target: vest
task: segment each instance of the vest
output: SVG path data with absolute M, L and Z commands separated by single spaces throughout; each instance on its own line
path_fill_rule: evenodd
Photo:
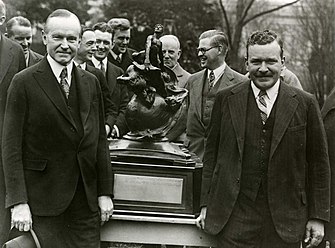
M 207 127 L 208 127 L 210 120 L 211 114 L 215 99 L 217 93 L 220 85 L 220 80 L 217 81 L 212 89 L 209 92 L 209 81 L 208 77 L 206 77 L 203 88 L 202 95 L 202 109 L 201 107 L 202 120 L 206 128 Z
M 271 143 L 274 123 L 274 119 L 276 108 L 276 103 L 275 103 L 265 124 L 263 125 L 261 120 L 260 111 L 257 105 L 252 89 L 250 87 L 248 99 L 246 122 L 245 137 L 243 160 L 242 164 L 241 187 L 240 192 L 242 193 L 253 201 L 255 201 L 260 189 L 267 195 L 267 173 Z

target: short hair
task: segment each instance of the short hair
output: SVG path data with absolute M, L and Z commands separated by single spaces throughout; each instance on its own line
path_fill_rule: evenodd
M 170 35 L 171 34 L 167 35 L 163 35 L 163 36 L 159 38 L 161 41 L 165 39 L 170 39 L 176 42 L 178 48 L 180 49 L 180 44 L 179 39 L 174 35 Z
M 6 8 L 5 3 L 1 0 L 0 1 L 0 16 L 6 16 Z
M 221 46 L 225 49 L 226 54 L 228 52 L 229 42 L 228 44 L 228 39 L 226 35 L 223 31 L 217 30 L 209 30 L 204 32 L 200 35 L 199 40 L 206 38 L 211 38 L 211 44 L 217 46 Z
M 256 45 L 264 45 L 272 43 L 273 41 L 277 41 L 280 47 L 280 55 L 282 59 L 283 57 L 283 42 L 281 38 L 273 31 L 269 30 L 266 30 L 262 31 L 256 31 L 252 33 L 249 37 L 247 41 L 246 48 L 246 55 L 248 59 L 248 50 L 249 46 Z
M 81 25 L 81 31 L 80 36 L 82 37 L 85 32 L 90 31 L 94 32 L 95 31 L 91 28 L 84 25 Z
M 104 22 L 99 22 L 92 26 L 93 31 L 100 30 L 98 31 L 112 33 L 112 29 L 108 23 Z
M 6 24 L 7 33 L 9 37 L 10 37 L 14 35 L 12 31 L 13 30 L 13 26 L 17 25 L 26 27 L 31 28 L 31 22 L 26 18 L 22 16 L 14 16 L 16 17 L 12 17 Z
M 120 30 L 122 31 L 130 29 L 130 23 L 128 19 L 124 18 L 113 18 L 109 20 L 108 23 L 112 29 L 114 34 L 115 29 L 116 30 Z
M 48 33 L 48 25 L 50 21 L 51 18 L 58 17 L 73 17 L 78 20 L 79 26 L 80 24 L 80 22 L 78 17 L 73 13 L 65 9 L 58 9 L 54 11 L 47 17 L 44 29 L 45 33 Z

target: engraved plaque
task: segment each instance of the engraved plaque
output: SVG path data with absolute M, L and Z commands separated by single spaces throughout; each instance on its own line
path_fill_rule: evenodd
M 114 174 L 114 199 L 119 200 L 162 203 L 178 204 L 182 204 L 183 180 L 182 178 L 160 177 L 148 176 L 144 176 L 124 174 Z

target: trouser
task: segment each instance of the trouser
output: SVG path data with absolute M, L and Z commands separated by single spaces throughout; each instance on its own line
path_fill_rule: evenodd
M 76 248 L 74 247 L 96 248 L 100 246 L 100 224 L 98 212 L 92 212 L 89 207 L 81 178 L 78 183 L 76 192 L 69 206 L 64 213 L 58 216 L 48 216 L 46 217 L 33 215 L 33 227 L 41 243 L 41 247 L 54 248 Z
M 223 229 L 218 235 L 218 247 L 223 248 L 300 248 L 300 242 L 296 243 L 287 243 L 282 240 L 276 232 L 269 208 L 267 198 L 261 189 L 257 197 L 256 201 L 253 201 L 248 198 L 242 193 L 239 195 L 230 218 L 229 218 L 228 222 Z

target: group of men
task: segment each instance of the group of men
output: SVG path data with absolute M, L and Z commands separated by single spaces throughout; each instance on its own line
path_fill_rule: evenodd
M 178 137 L 190 151 L 196 154 L 204 163 L 201 190 L 201 210 L 196 222 L 198 227 L 218 237 L 218 247 L 317 247 L 327 233 L 325 239 L 335 246 L 333 199 L 334 189 L 331 174 L 335 167 L 333 156 L 328 150 L 332 152 L 335 132 L 334 118 L 335 102 L 331 94 L 325 105 L 322 116 L 315 98 L 310 94 L 303 91 L 299 82 L 292 83 L 292 76 L 286 67 L 282 39 L 275 33 L 269 30 L 253 32 L 248 39 L 246 51 L 246 67 L 249 75 L 243 75 L 230 68 L 225 61 L 229 48 L 228 40 L 224 32 L 217 30 L 209 30 L 200 34 L 197 52 L 202 70 L 191 75 L 178 64 L 181 53 L 178 37 L 171 35 L 160 36 L 164 64 L 176 74 L 179 87 L 187 88 L 189 93 L 186 106 L 184 134 Z M 5 242 L 11 225 L 21 231 L 35 230 L 43 247 L 99 247 L 99 227 L 102 222 L 108 221 L 113 212 L 113 180 L 106 137 L 121 137 L 128 132 L 125 117 L 126 107 L 132 94 L 125 86 L 117 84 L 116 80 L 131 64 L 133 50 L 128 47 L 130 36 L 130 24 L 127 19 L 114 18 L 109 21 L 96 23 L 92 28 L 81 26 L 78 17 L 68 10 L 58 9 L 51 13 L 46 20 L 42 36 L 47 52 L 45 56 L 38 55 L 30 50 L 32 34 L 30 21 L 23 17 L 14 17 L 7 22 L 7 37 L 1 33 L 0 44 L 0 117 L 1 158 L 0 181 L 0 246 Z M 0 0 L 0 25 L 5 24 L 5 4 Z M 326 132 L 321 118 L 325 121 Z

